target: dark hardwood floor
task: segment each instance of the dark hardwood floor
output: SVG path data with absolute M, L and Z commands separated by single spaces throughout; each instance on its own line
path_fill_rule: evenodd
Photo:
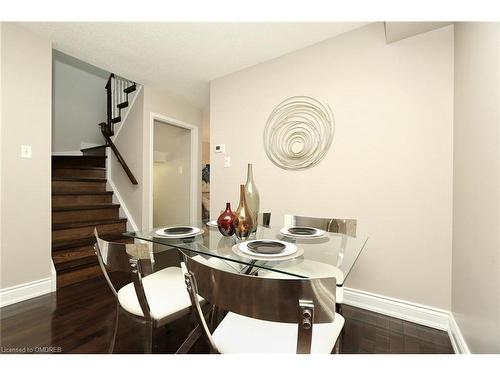
M 106 353 L 112 336 L 114 325 L 116 302 L 104 279 L 98 278 L 61 288 L 57 292 L 5 307 L 0 310 L 0 345 L 2 353 L 15 352 L 96 353 Z M 343 353 L 453 353 L 450 341 L 446 332 L 419 325 L 349 306 L 344 305 L 343 314 L 346 320 Z M 155 332 L 155 352 L 174 353 L 190 330 L 190 320 L 187 316 Z M 115 351 L 121 353 L 142 353 L 144 349 L 141 344 L 146 333 L 142 327 L 125 316 L 121 316 Z M 202 339 L 191 350 L 195 353 L 206 353 L 208 348 Z M 127 281 L 124 277 L 118 276 L 123 283 Z

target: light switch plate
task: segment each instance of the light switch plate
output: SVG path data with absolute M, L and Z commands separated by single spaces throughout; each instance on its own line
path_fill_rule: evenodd
M 224 156 L 224 166 L 225 168 L 229 168 L 231 165 L 231 160 L 230 156 L 226 156 L 225 158 Z
M 32 149 L 31 145 L 21 145 L 21 158 L 25 158 L 30 159 L 32 158 Z

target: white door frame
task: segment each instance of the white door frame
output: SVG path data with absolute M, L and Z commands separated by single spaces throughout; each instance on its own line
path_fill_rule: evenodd
M 166 124 L 184 128 L 190 131 L 191 149 L 191 181 L 190 204 L 190 218 L 192 226 L 196 226 L 198 221 L 198 187 L 199 165 L 198 158 L 199 154 L 198 147 L 198 127 L 194 125 L 156 113 L 150 111 L 149 142 L 150 148 L 147 157 L 147 163 L 150 176 L 149 181 L 148 197 L 149 201 L 149 227 L 153 227 L 153 180 L 154 140 L 154 124 L 155 120 Z

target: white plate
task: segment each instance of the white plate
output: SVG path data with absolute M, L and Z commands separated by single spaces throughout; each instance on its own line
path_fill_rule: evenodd
M 292 227 L 287 227 L 280 229 L 280 233 L 283 235 L 290 237 L 299 238 L 317 238 L 323 236 L 325 233 L 325 231 L 316 228 L 304 226 L 290 226 Z M 294 234 L 289 232 L 289 229 L 294 227 L 307 228 L 313 229 L 317 232 L 316 233 L 308 235 Z
M 195 227 L 187 226 L 188 225 L 184 226 L 172 226 L 160 228 L 155 231 L 155 234 L 161 237 L 168 238 L 184 238 L 191 237 L 199 235 L 203 233 L 203 230 L 199 228 Z M 168 234 L 164 232 L 167 229 L 171 228 L 175 228 L 177 227 L 186 227 L 191 228 L 191 232 L 180 234 Z
M 209 227 L 218 227 L 217 221 L 215 220 L 213 220 L 208 222 L 205 224 Z
M 262 240 L 252 240 L 243 242 L 238 245 L 238 249 L 242 252 L 249 255 L 265 258 L 279 258 L 291 255 L 297 252 L 297 246 L 294 244 L 289 242 L 276 240 Z M 257 241 L 272 241 L 280 243 L 285 245 L 285 249 L 281 253 L 277 254 L 264 254 L 255 252 L 251 250 L 247 247 L 247 244 L 251 243 Z

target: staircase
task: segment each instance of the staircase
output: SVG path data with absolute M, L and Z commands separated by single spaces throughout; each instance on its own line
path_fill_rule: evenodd
M 106 148 L 111 148 L 133 184 L 138 184 L 110 137 L 114 135 L 114 125 L 122 120 L 122 111 L 129 106 L 129 95 L 137 89 L 135 83 L 111 74 L 106 86 L 108 110 L 107 122 L 98 124 L 107 143 L 82 150 L 83 156 L 52 156 L 52 258 L 57 274 L 57 287 L 59 288 L 95 277 L 103 277 L 93 246 L 95 244 L 94 227 L 103 239 L 114 242 L 133 243 L 133 239 L 122 236 L 126 229 L 127 219 L 119 217 L 119 204 L 113 203 L 113 191 L 106 191 Z

